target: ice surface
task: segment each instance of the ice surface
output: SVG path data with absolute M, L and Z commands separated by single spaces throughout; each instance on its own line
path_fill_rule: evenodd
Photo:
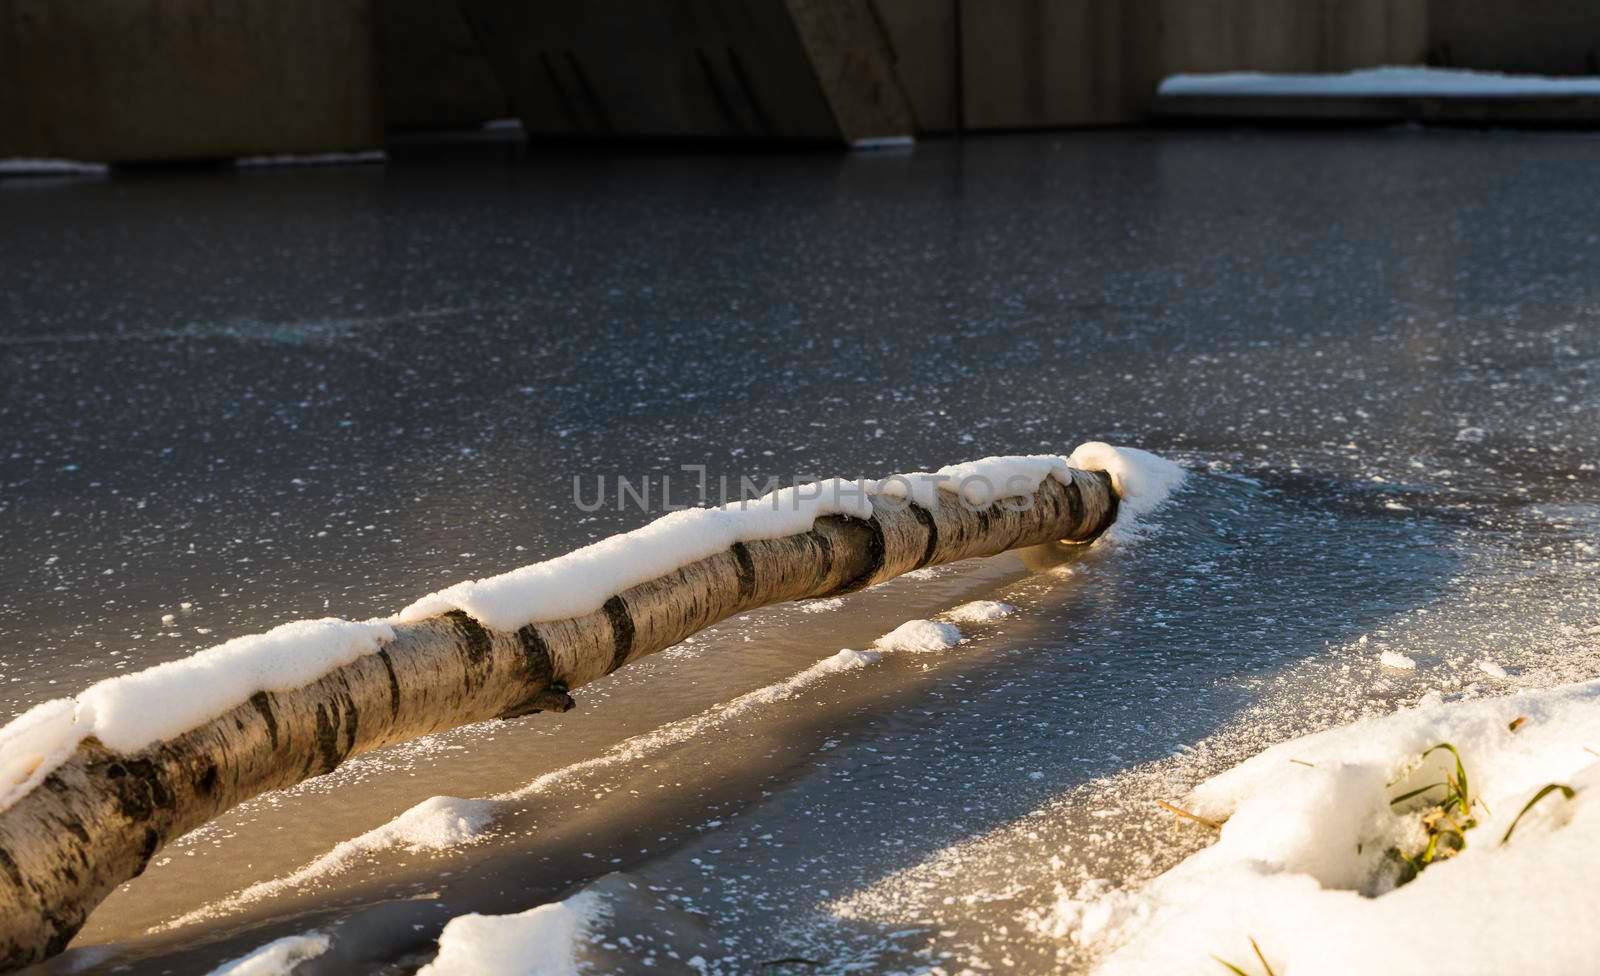
M 1051 920 L 1062 935 L 1116 949 L 1097 970 L 1102 973 L 1215 973 L 1214 956 L 1250 968 L 1253 937 L 1276 972 L 1307 974 L 1365 972 L 1582 972 L 1600 952 L 1600 930 L 1591 924 L 1592 882 L 1600 868 L 1600 767 L 1587 747 L 1600 739 L 1600 682 L 1589 682 L 1500 698 L 1432 705 L 1369 719 L 1279 744 L 1197 787 L 1187 802 L 1194 813 L 1225 822 L 1217 842 L 1157 878 L 1139 894 L 1063 896 Z M 1394 806 L 1390 798 L 1443 779 L 1454 767 L 1448 752 L 1422 753 L 1441 742 L 1454 744 L 1465 765 L 1479 825 L 1467 832 L 1468 847 L 1454 858 L 1436 862 L 1409 883 L 1396 888 L 1390 849 L 1413 852 L 1423 845 L 1422 812 L 1442 791 Z M 1554 782 L 1577 790 L 1572 801 L 1553 793 L 1522 818 L 1510 843 L 1501 840 L 1535 792 Z
M 576 976 L 578 970 L 578 950 L 591 925 L 606 908 L 597 892 L 582 892 L 564 901 L 545 905 L 517 914 L 496 916 L 473 913 L 449 920 L 439 938 L 439 952 L 435 959 L 418 971 L 418 976 Z
M 156 927 L 159 932 L 222 915 L 246 905 L 296 889 L 310 881 L 341 873 L 362 856 L 397 847 L 413 851 L 435 851 L 475 843 L 485 838 L 499 804 L 527 799 L 593 770 L 636 762 L 681 742 L 685 742 L 755 708 L 793 698 L 808 687 L 828 677 L 865 668 L 881 661 L 880 653 L 843 649 L 784 680 L 762 687 L 697 714 L 627 740 L 596 756 L 542 775 L 522 787 L 488 798 L 431 797 L 390 821 L 356 837 L 338 843 L 332 849 L 287 875 L 254 883 L 223 900 L 201 907 Z
M 877 639 L 876 646 L 885 651 L 912 652 L 929 652 L 945 650 L 957 645 L 961 639 L 961 631 L 953 624 L 922 619 L 906 621 L 898 627 Z
M 211 971 L 207 976 L 288 976 L 298 964 L 323 954 L 330 947 L 330 939 L 326 934 L 314 932 L 284 937 L 264 945 L 249 954 L 226 962 Z
M 1557 78 L 1534 75 L 1513 75 L 1494 72 L 1414 67 L 1381 67 L 1341 73 L 1314 74 L 1241 72 L 1206 74 L 1179 74 L 1168 77 L 1160 84 L 1159 95 L 1170 96 L 1260 95 L 1269 96 L 1366 96 L 1507 97 L 1600 95 L 1600 78 Z

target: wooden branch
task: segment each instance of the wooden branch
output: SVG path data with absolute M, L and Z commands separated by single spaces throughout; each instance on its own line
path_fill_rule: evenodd
M 1070 485 L 1047 477 L 1025 507 L 1012 498 L 978 510 L 947 494 L 935 509 L 874 495 L 872 519 L 823 516 L 809 533 L 740 544 L 619 593 L 592 614 L 505 631 L 490 630 L 459 610 L 395 626 L 395 640 L 301 688 L 261 694 L 194 729 L 130 755 L 116 754 L 91 737 L 36 787 L 0 814 L 0 969 L 17 968 L 62 951 L 94 908 L 118 885 L 139 875 L 163 845 L 252 797 L 332 771 L 349 756 L 486 719 L 573 707 L 567 692 L 734 615 L 772 603 L 848 593 L 919 568 L 1055 541 L 1088 542 L 1115 520 L 1118 500 L 1105 473 L 1073 470 Z

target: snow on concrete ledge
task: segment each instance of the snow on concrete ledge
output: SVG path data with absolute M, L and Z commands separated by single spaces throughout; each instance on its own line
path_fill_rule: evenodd
M 1429 705 L 1314 734 L 1272 748 L 1199 786 L 1186 802 L 1189 811 L 1224 822 L 1217 842 L 1135 892 L 1115 892 L 1099 881 L 1064 896 L 1034 928 L 1103 953 L 1098 974 L 1217 974 L 1217 958 L 1258 973 L 1251 938 L 1275 972 L 1306 976 L 1358 973 L 1589 973 L 1600 954 L 1600 928 L 1593 920 L 1595 878 L 1600 877 L 1600 765 L 1591 749 L 1600 739 L 1600 682 L 1588 682 L 1494 699 Z M 1441 788 L 1395 805 L 1393 798 L 1444 779 L 1455 763 L 1445 749 L 1422 755 L 1440 742 L 1455 745 L 1465 766 L 1478 826 L 1466 830 L 1467 848 L 1401 884 L 1392 850 L 1414 854 L 1425 845 L 1424 812 L 1444 797 Z M 1571 787 L 1573 797 L 1552 790 L 1519 819 L 1519 814 L 1549 783 Z
M 1172 75 L 1162 81 L 1157 94 L 1163 97 L 1269 96 L 1274 97 L 1369 97 L 1510 98 L 1600 96 L 1600 77 L 1556 77 L 1420 67 L 1381 67 L 1341 73 L 1282 73 L 1236 72 Z

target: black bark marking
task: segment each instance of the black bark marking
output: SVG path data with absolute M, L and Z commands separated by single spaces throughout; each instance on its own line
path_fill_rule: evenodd
M 736 563 L 738 586 L 738 599 L 742 603 L 754 595 L 756 585 L 755 566 L 747 546 L 742 542 L 737 542 L 730 548 Z
M 138 853 L 138 863 L 134 873 L 134 878 L 142 875 L 155 853 L 159 850 L 161 845 L 159 832 L 152 828 L 146 830 L 145 834 Z
M 133 823 L 144 823 L 152 819 L 158 811 L 170 808 L 173 803 L 173 795 L 164 782 L 160 769 L 154 762 L 144 759 L 129 759 L 113 762 L 106 767 L 106 776 L 115 791 L 119 812 Z
M 937 552 L 939 541 L 939 535 L 936 521 L 930 512 L 916 503 L 910 503 L 908 507 L 915 518 L 926 529 L 928 536 L 923 553 L 916 564 L 916 568 L 922 568 L 930 564 Z
M 346 711 L 344 724 L 346 736 L 346 740 L 342 750 L 341 761 L 344 756 L 348 756 L 355 747 L 357 740 L 359 717 L 359 709 L 352 695 L 346 694 L 343 697 Z
M 2 868 L 16 890 L 23 890 L 29 888 L 18 866 L 13 858 L 5 848 L 0 847 L 0 870 Z
M 461 639 L 461 644 L 469 663 L 475 666 L 486 660 L 492 654 L 492 639 L 490 634 L 479 622 L 461 610 L 452 610 L 444 615 L 455 627 Z
M 518 630 L 517 635 L 524 659 L 527 682 L 530 688 L 541 688 L 549 685 L 553 677 L 553 660 L 548 645 L 535 625 L 529 624 Z
M 852 524 L 859 525 L 867 529 L 867 536 L 864 542 L 867 555 L 867 566 L 857 577 L 847 581 L 835 590 L 836 593 L 848 593 L 864 588 L 883 567 L 886 555 L 886 541 L 882 525 L 875 515 L 865 520 L 851 520 Z M 831 555 L 831 543 L 829 549 Z
M 343 757 L 338 744 L 338 711 L 331 706 L 325 709 L 320 702 L 316 707 L 316 744 L 317 752 L 322 764 L 321 773 L 330 772 L 338 766 Z
M 219 780 L 219 771 L 215 762 L 208 762 L 195 784 L 196 792 L 202 796 L 210 796 L 215 790 Z
M 1081 533 L 1086 528 L 1084 524 L 1087 512 L 1081 491 L 1075 480 L 1066 486 L 1066 498 L 1074 536 Z
M 378 655 L 385 667 L 388 675 L 390 690 L 390 697 L 392 714 L 398 716 L 401 704 L 401 691 L 397 673 L 388 649 L 378 651 Z
M 621 596 L 614 596 L 605 603 L 603 608 L 611 625 L 614 645 L 614 654 L 608 673 L 613 672 L 625 664 L 632 649 L 635 637 L 635 628 L 630 611 Z
M 258 692 L 250 697 L 249 701 L 262 716 L 266 724 L 270 743 L 273 749 L 277 749 L 279 745 L 278 727 L 276 717 L 269 697 L 266 692 Z

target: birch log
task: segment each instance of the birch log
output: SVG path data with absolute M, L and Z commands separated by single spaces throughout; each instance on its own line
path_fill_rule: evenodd
M 306 686 L 288 692 L 262 693 L 194 729 L 133 754 L 117 754 L 90 737 L 38 786 L 0 814 L 0 968 L 17 968 L 62 951 L 93 909 L 118 885 L 139 875 L 163 845 L 251 797 L 326 773 L 354 754 L 486 719 L 573 707 L 567 692 L 736 614 L 769 604 L 848 593 L 919 568 L 1055 541 L 1088 542 L 1115 520 L 1118 502 L 1107 474 L 1072 470 L 1070 485 L 1047 477 L 1026 506 L 1011 498 L 979 510 L 953 500 L 931 508 L 875 495 L 871 519 L 826 515 L 807 533 L 740 544 L 614 595 L 599 611 L 569 619 L 531 624 L 513 632 L 490 630 L 459 610 L 394 627 L 397 639 Z

